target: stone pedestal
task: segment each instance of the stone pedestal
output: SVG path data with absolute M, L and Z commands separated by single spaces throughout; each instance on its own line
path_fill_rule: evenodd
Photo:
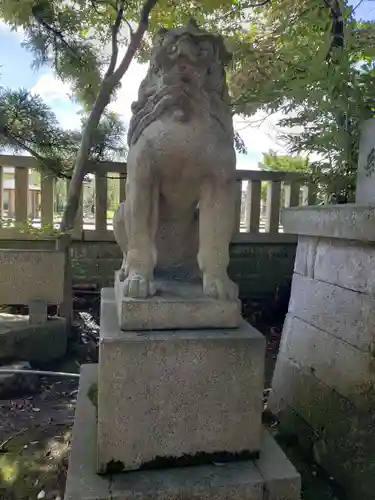
M 300 476 L 271 437 L 261 429 L 265 340 L 261 334 L 242 320 L 238 328 L 147 331 L 121 331 L 118 320 L 118 305 L 114 289 L 103 289 L 102 294 L 99 366 L 85 366 L 82 371 L 76 413 L 66 489 L 65 500 L 153 500 L 157 498 L 176 500 L 183 498 L 198 500 L 300 500 Z
M 166 330 L 181 329 L 234 328 L 238 327 L 241 321 L 241 304 L 238 299 L 234 301 L 215 300 L 203 295 L 201 284 L 193 284 L 185 282 L 161 280 L 155 282 L 156 294 L 152 297 L 145 299 L 135 299 L 124 297 L 123 291 L 124 283 L 120 282 L 116 272 L 115 279 L 115 292 L 119 325 L 122 330 Z
M 97 382 L 97 365 L 87 365 L 82 368 L 72 440 L 72 446 L 64 500 L 180 500 L 184 498 L 191 500 L 300 500 L 300 476 L 270 435 L 263 433 L 260 458 L 252 461 L 246 460 L 228 464 L 218 463 L 198 466 L 171 468 L 161 470 L 126 472 L 128 473 L 101 476 L 96 473 L 96 447 L 97 443 L 96 410 L 88 396 Z
M 371 205 L 346 205 L 286 209 L 283 215 L 284 231 L 299 235 L 289 308 L 285 322 L 268 405 L 277 415 L 288 434 L 293 433 L 302 444 L 309 440 L 308 446 L 314 453 L 314 459 L 342 485 L 350 499 L 373 500 L 375 485 L 374 465 L 375 447 L 375 429 L 373 415 L 375 400 L 374 356 L 375 326 L 375 206 Z
M 154 331 L 140 333 L 120 330 L 116 316 L 116 303 L 112 289 L 103 289 L 102 296 L 98 393 L 98 437 L 99 471 L 104 472 L 115 463 L 122 470 L 152 467 L 162 464 L 177 464 L 204 463 L 211 460 L 228 460 L 240 457 L 251 458 L 257 456 L 261 445 L 261 422 L 265 339 L 260 333 L 243 320 L 238 329 Z

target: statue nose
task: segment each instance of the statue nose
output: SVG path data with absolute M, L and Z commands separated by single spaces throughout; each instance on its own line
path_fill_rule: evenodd
M 181 58 L 184 58 L 190 61 L 195 61 L 196 59 L 194 52 L 191 47 L 192 46 L 188 43 L 179 43 L 177 49 L 177 56 Z

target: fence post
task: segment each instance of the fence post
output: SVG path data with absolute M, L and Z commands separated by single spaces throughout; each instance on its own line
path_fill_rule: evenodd
M 3 216 L 4 203 L 3 192 L 3 168 L 0 164 L 0 218 L 4 217 Z M 9 199 L 8 202 L 9 204 Z
M 29 176 L 29 172 L 28 168 L 17 167 L 13 170 L 15 170 L 15 217 L 16 223 L 26 224 L 28 219 L 28 206 Z
M 300 189 L 301 187 L 299 182 L 292 182 L 290 185 L 289 183 L 284 185 L 285 201 L 284 205 L 286 208 L 299 206 L 300 194 Z
M 120 203 L 125 201 L 126 197 L 126 178 L 122 178 L 120 173 L 119 184 L 119 199 Z
M 273 234 L 278 233 L 279 229 L 280 204 L 281 196 L 281 181 L 272 181 L 268 183 L 267 190 L 267 213 L 266 232 L 273 233 Z
M 261 197 L 261 180 L 252 180 L 248 182 L 246 197 L 246 228 L 247 232 L 254 233 L 259 233 L 260 219 Z
M 41 222 L 42 226 L 53 226 L 54 218 L 54 177 L 43 174 L 41 176 Z
M 107 229 L 107 177 L 105 172 L 103 173 L 95 173 L 95 230 L 102 231 Z
M 241 214 L 242 194 L 242 180 L 240 179 L 235 181 L 235 204 L 234 223 L 233 236 L 237 235 L 240 231 Z

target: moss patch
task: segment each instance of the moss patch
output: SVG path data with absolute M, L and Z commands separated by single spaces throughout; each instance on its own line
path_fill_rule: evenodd
M 95 382 L 91 384 L 88 390 L 87 395 L 88 398 L 97 410 L 98 407 L 98 386 L 97 382 Z

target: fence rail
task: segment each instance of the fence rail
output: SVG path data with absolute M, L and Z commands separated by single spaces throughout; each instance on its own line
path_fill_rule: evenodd
M 283 207 L 315 204 L 315 186 L 305 184 L 300 173 L 272 171 L 236 170 L 236 200 L 235 229 L 232 241 L 245 242 L 271 242 L 294 241 L 294 236 L 284 234 L 280 222 L 280 211 Z M 0 216 L 3 222 L 0 231 L 0 239 L 41 239 L 50 237 L 33 232 L 24 228 L 52 226 L 58 227 L 60 214 L 56 211 L 57 189 L 56 180 L 52 177 L 41 174 L 39 186 L 30 185 L 30 171 L 37 169 L 37 163 L 33 158 L 25 156 L 0 155 Z M 125 199 L 126 162 L 88 162 L 87 169 L 90 191 L 89 202 L 84 189 L 75 223 L 74 239 L 84 241 L 113 241 L 112 218 L 114 205 Z M 9 176 L 12 168 L 14 172 L 14 184 L 5 189 L 5 176 Z M 29 197 L 32 188 L 34 193 L 33 198 Z M 109 193 L 109 182 L 111 182 L 111 192 Z M 14 207 L 10 206 L 13 199 Z

